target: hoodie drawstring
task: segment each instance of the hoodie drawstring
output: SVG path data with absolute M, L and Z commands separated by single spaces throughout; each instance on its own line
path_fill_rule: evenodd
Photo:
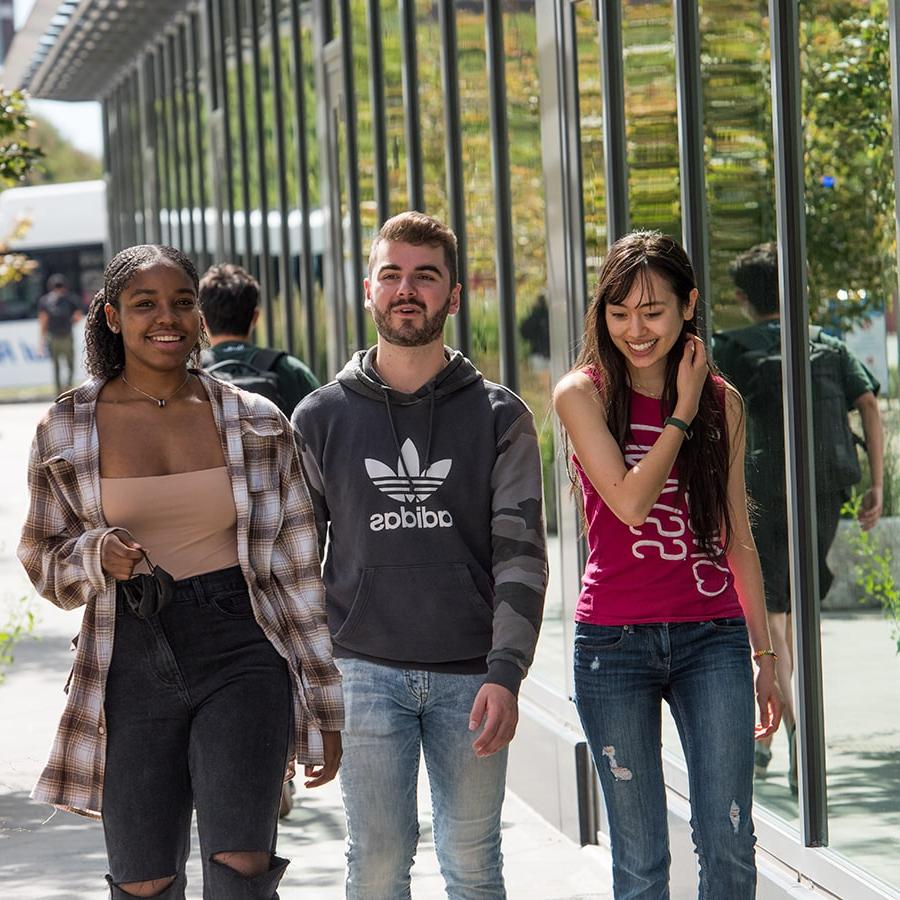
M 389 391 L 385 390 L 383 394 L 392 435 L 398 455 L 399 462 L 405 476 L 410 494 L 415 494 L 415 489 L 402 452 L 389 398 Z M 429 414 L 427 438 L 424 465 L 420 469 L 420 474 L 424 474 L 430 465 L 430 458 L 433 430 L 433 422 L 435 403 L 435 386 L 432 382 L 429 393 Z

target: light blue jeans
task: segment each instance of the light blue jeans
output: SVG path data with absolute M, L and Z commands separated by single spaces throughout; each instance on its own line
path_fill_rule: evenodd
M 700 866 L 700 900 L 753 900 L 755 894 L 754 830 L 751 816 L 755 702 L 747 631 L 743 619 L 721 619 L 704 622 L 620 626 L 576 625 L 574 657 L 576 704 L 598 770 L 609 820 L 615 898 L 619 900 L 667 900 L 669 856 L 666 798 L 661 759 L 661 704 L 664 699 L 670 706 L 683 747 L 689 779 L 692 834 Z
M 507 759 L 506 749 L 486 758 L 476 758 L 471 745 L 477 733 L 468 731 L 469 715 L 474 698 L 484 681 L 484 675 L 448 674 L 389 667 L 357 659 L 337 659 L 343 678 L 346 721 L 340 777 L 348 828 L 347 900 L 405 900 L 410 897 L 410 873 L 418 840 L 417 782 L 421 749 L 424 756 L 431 789 L 435 849 L 450 900 L 504 900 L 500 828 Z

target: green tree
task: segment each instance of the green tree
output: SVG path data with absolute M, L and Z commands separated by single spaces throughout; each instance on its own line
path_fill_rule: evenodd
M 97 179 L 102 176 L 102 165 L 98 158 L 77 148 L 61 135 L 57 128 L 48 121 L 33 115 L 29 135 L 30 140 L 41 149 L 41 164 L 30 171 L 22 180 L 22 184 L 31 185 L 72 182 Z

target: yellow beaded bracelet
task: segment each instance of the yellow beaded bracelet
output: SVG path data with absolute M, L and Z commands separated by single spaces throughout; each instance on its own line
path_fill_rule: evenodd
M 760 659 L 767 656 L 771 656 L 776 662 L 778 658 L 777 654 L 771 647 L 769 648 L 755 650 L 752 654 L 754 661 L 758 663 Z

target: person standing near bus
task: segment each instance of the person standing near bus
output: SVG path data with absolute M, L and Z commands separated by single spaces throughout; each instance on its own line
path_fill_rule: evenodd
M 81 306 L 75 297 L 69 292 L 66 278 L 60 274 L 52 274 L 47 281 L 48 292 L 38 300 L 38 319 L 40 330 L 41 345 L 45 347 L 52 361 L 55 387 L 58 395 L 71 388 L 74 374 L 74 348 L 73 325 L 82 318 Z M 65 363 L 66 369 L 65 379 L 61 374 L 61 363 Z

